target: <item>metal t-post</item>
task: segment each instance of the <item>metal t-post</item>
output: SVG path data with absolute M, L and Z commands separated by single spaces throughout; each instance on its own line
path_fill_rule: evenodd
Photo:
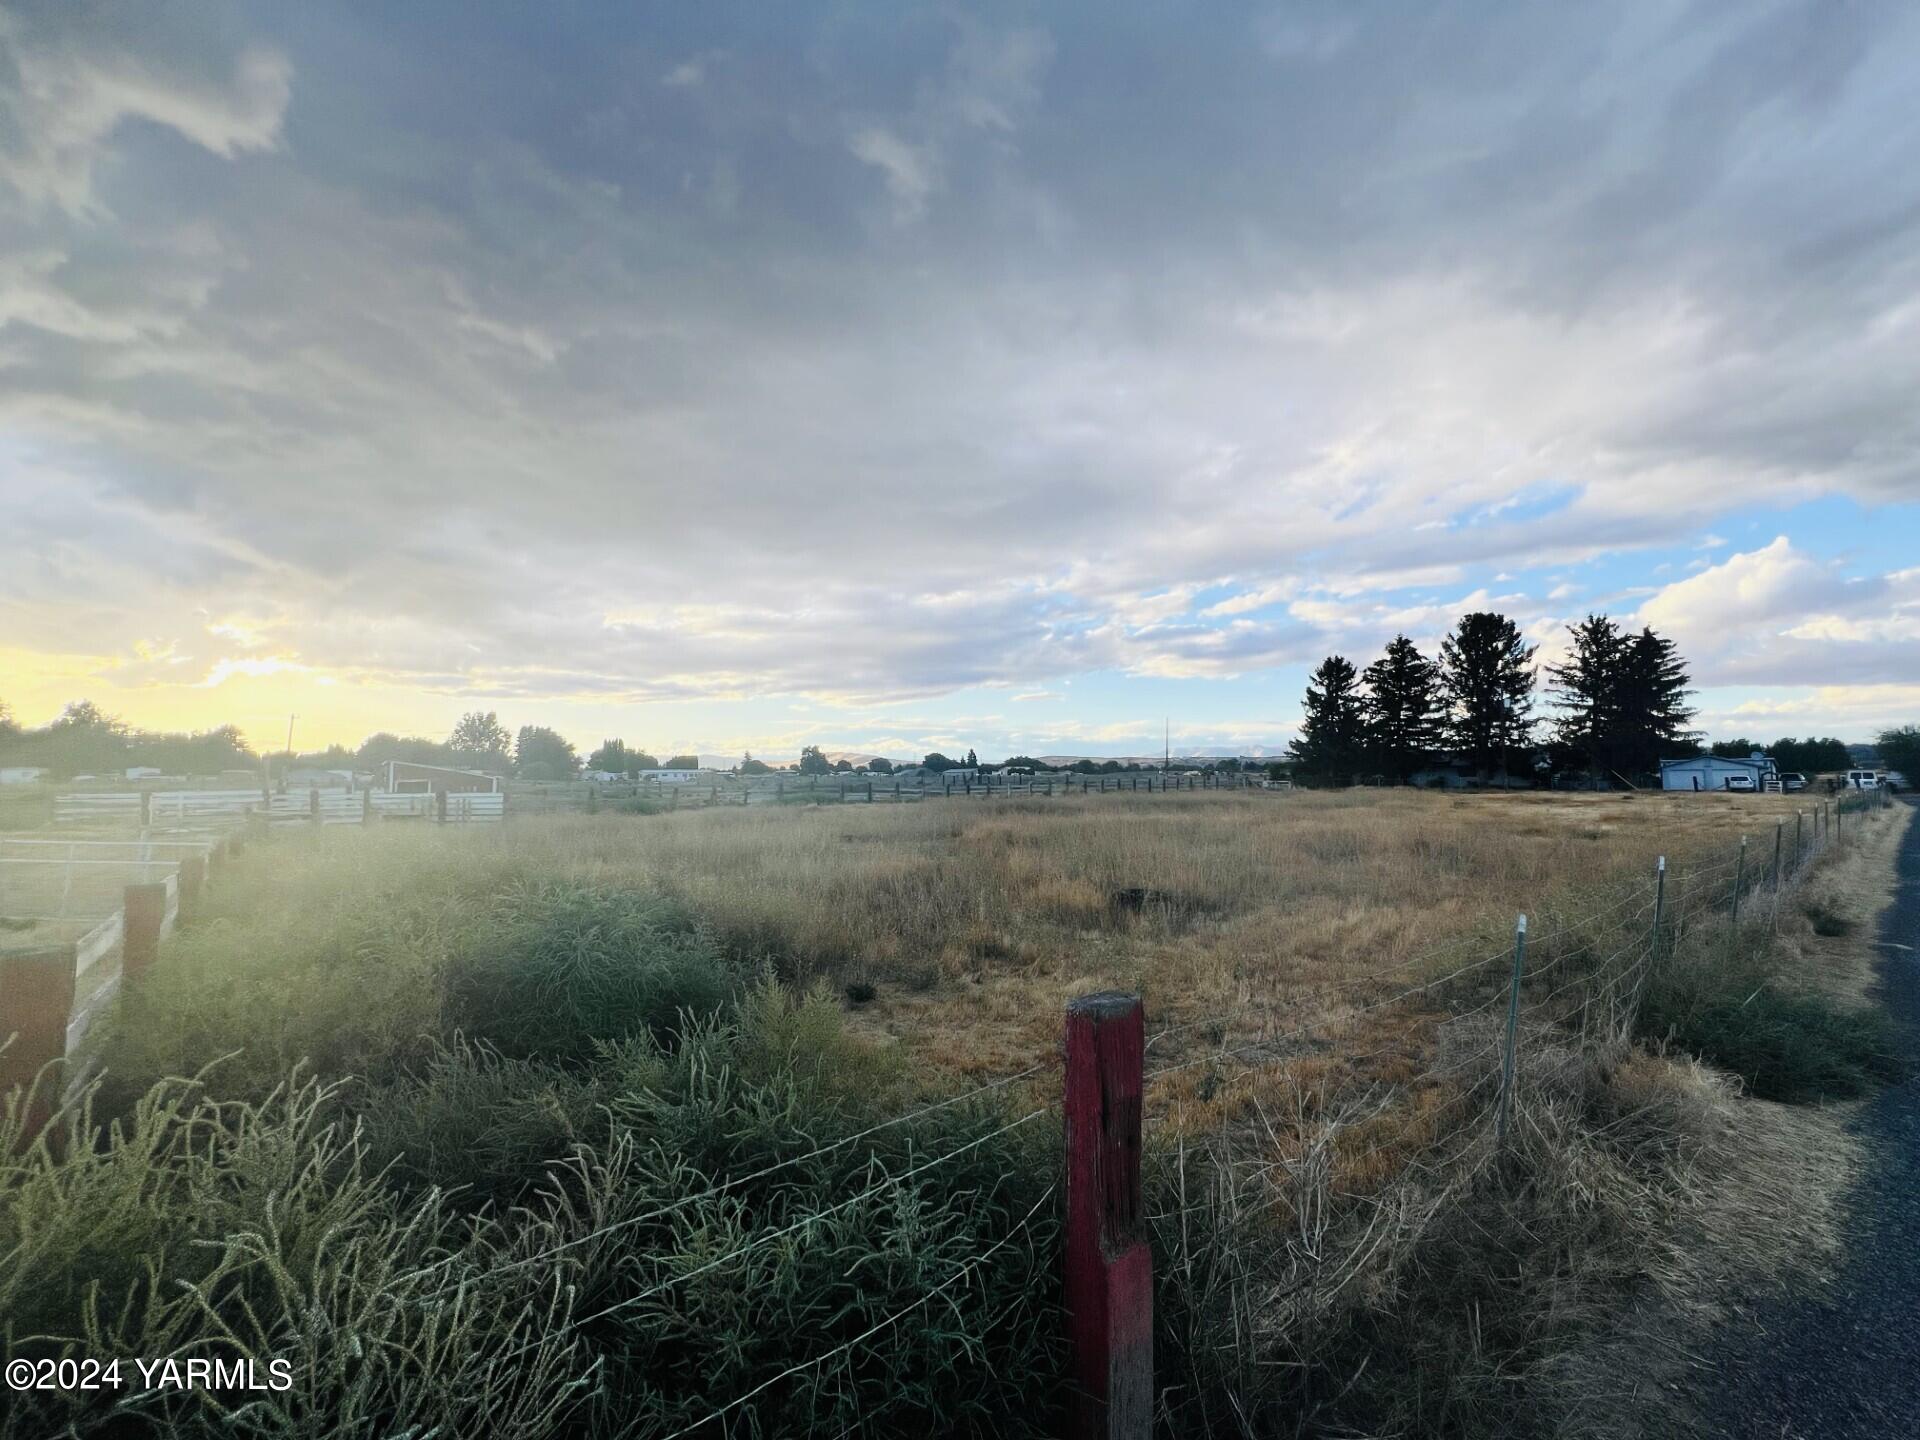
M 1502 1075 L 1496 1123 L 1496 1141 L 1503 1146 L 1507 1131 L 1514 1083 L 1517 1028 L 1520 993 L 1523 978 L 1527 917 L 1522 913 L 1517 919 L 1513 962 L 1505 1036 Z

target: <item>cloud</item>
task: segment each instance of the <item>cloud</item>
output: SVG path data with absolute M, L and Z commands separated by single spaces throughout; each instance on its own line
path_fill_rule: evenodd
M 1643 601 L 1636 619 L 1674 638 L 1691 662 L 1696 682 L 1706 686 L 1822 687 L 1830 695 L 1874 684 L 1900 685 L 1920 673 L 1920 569 L 1856 577 L 1799 549 L 1784 535 L 1758 550 L 1733 554 L 1720 564 L 1665 587 Z
M 848 138 L 848 147 L 856 157 L 881 171 L 895 203 L 896 217 L 904 222 L 917 219 L 924 213 L 928 199 L 936 187 L 937 177 L 934 159 L 929 152 L 910 144 L 883 126 L 869 125 L 858 130 Z
M 590 36 L 558 27 L 520 45 L 465 8 L 338 17 L 183 6 L 11 10 L 0 40 L 0 603 L 10 642 L 49 655 L 123 656 L 158 637 L 201 679 L 226 662 L 278 658 L 351 683 L 570 703 L 925 703 L 983 686 L 1049 693 L 1079 673 L 1210 682 L 1221 725 L 1256 708 L 1229 685 L 1277 684 L 1332 649 L 1364 655 L 1399 628 L 1430 644 L 1465 607 L 1495 605 L 1549 636 L 1573 596 L 1533 577 L 1594 560 L 1632 566 L 1818 496 L 1891 506 L 1918 499 L 1920 126 L 1911 124 L 1920 17 L 1892 6 L 1673 13 L 1659 6 L 1352 14 L 1046 15 L 1046 29 L 929 12 L 784 7 L 751 34 L 707 11 L 633 10 Z M 1902 588 L 1836 570 L 1820 542 L 1776 543 L 1701 568 L 1643 602 L 1717 683 L 1795 685 L 1896 672 L 1912 655 Z M 447 64 L 437 23 L 458 16 L 467 49 Z
M 248 44 L 221 62 L 183 55 L 177 47 L 147 44 L 159 22 L 135 6 L 87 5 L 50 8 L 36 19 L 0 15 L 0 65 L 12 74 L 1 90 L 0 177 L 31 209 L 52 205 L 76 214 L 95 210 L 94 173 L 107 143 L 126 122 L 143 121 L 165 128 L 223 160 L 276 146 L 292 89 L 292 66 L 284 54 L 269 46 Z

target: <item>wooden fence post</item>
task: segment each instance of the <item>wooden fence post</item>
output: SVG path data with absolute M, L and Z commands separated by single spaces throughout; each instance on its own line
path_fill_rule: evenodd
M 435 792 L 435 809 L 436 823 L 442 825 L 447 824 L 449 807 L 448 792 L 444 789 Z
M 1147 1440 L 1153 1410 L 1152 1277 L 1141 1184 L 1144 1010 L 1138 995 L 1103 992 L 1072 999 L 1066 1013 L 1064 1106 L 1066 1149 L 1065 1299 L 1075 1390 L 1069 1434 L 1076 1440 Z
M 153 791 L 143 788 L 140 793 L 140 808 L 139 823 L 142 830 L 150 827 L 152 823 L 152 813 Z
M 122 974 L 125 983 L 134 983 L 157 959 L 166 905 L 166 887 L 163 882 L 126 885 L 124 892 Z
M 21 1144 L 31 1143 L 51 1116 L 64 1086 L 58 1063 L 64 1060 L 66 1035 L 74 1000 L 77 945 L 67 944 L 0 956 L 0 1014 L 6 1018 L 0 1026 L 0 1041 L 13 1038 L 0 1053 L 0 1097 L 18 1088 L 25 1094 L 45 1067 L 55 1065 L 32 1095 L 24 1116 Z
M 310 788 L 308 809 L 310 822 L 316 827 L 321 826 L 321 800 L 318 786 Z

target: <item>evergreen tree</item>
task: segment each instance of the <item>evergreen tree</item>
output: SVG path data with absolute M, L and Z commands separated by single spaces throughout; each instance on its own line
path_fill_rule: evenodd
M 1355 667 L 1341 655 L 1328 656 L 1314 672 L 1304 695 L 1301 730 L 1288 747 L 1300 773 L 1313 778 L 1347 783 L 1363 760 L 1367 726 Z
M 1625 640 L 1621 686 L 1622 729 L 1615 750 L 1615 767 L 1629 775 L 1656 775 L 1660 759 L 1665 755 L 1690 753 L 1697 736 L 1689 727 L 1696 712 L 1688 703 L 1690 675 L 1675 643 L 1646 627 L 1638 635 Z
M 1513 621 L 1495 612 L 1477 612 L 1462 616 L 1453 633 L 1441 646 L 1442 687 L 1448 705 L 1447 732 L 1451 745 L 1466 755 L 1484 780 L 1503 765 L 1517 761 L 1517 752 L 1531 742 L 1534 675 L 1532 664 L 1534 647 L 1526 645 Z
M 965 763 L 968 768 L 977 768 L 979 764 L 976 753 L 972 748 L 969 748 L 966 758 Z
M 1402 784 L 1424 766 L 1440 742 L 1441 702 L 1438 665 L 1423 655 L 1408 637 L 1399 634 L 1387 647 L 1382 657 L 1367 668 L 1363 677 L 1369 691 L 1363 702 L 1366 744 L 1372 765 Z
M 1618 750 L 1624 739 L 1628 712 L 1626 661 L 1630 642 L 1608 616 L 1590 614 L 1584 622 L 1569 627 L 1571 643 L 1567 662 L 1547 667 L 1551 694 L 1561 711 L 1555 723 L 1556 739 L 1582 758 L 1591 774 L 1602 775 L 1619 766 Z
M 1584 623 L 1571 627 L 1572 649 L 1566 664 L 1548 667 L 1561 713 L 1556 726 L 1559 740 L 1583 758 L 1592 774 L 1628 777 L 1654 773 L 1662 756 L 1690 749 L 1694 737 L 1686 728 L 1694 713 L 1686 704 L 1688 673 L 1674 643 L 1645 628 L 1636 636 L 1621 631 L 1608 617 L 1589 615 Z

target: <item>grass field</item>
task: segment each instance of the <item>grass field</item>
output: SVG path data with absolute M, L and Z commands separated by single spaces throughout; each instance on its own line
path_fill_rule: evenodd
M 230 1353 L 295 1352 L 324 1385 L 253 1413 L 263 1433 L 343 1435 L 485 1421 L 500 1435 L 666 1435 L 744 1394 L 739 1433 L 1044 1433 L 1057 1422 L 1057 1121 L 1029 1108 L 1055 1102 L 1062 1008 L 1070 995 L 1111 984 L 1142 991 L 1150 1014 L 1149 1177 L 1168 1432 L 1316 1427 L 1394 1434 L 1521 1432 L 1531 1398 L 1603 1306 L 1633 1293 L 1671 1228 L 1706 1203 L 1729 1090 L 1668 1039 L 1818 1096 L 1852 1093 L 1881 1072 L 1869 1029 L 1777 970 L 1773 914 L 1753 890 L 1739 931 L 1721 915 L 1736 875 L 1765 880 L 1776 819 L 1796 806 L 1772 797 L 1354 794 L 1126 796 L 538 818 L 488 830 L 392 825 L 284 835 L 248 850 L 112 1021 L 94 1111 L 10 1163 L 0 1187 L 0 1312 L 20 1353 L 157 1352 L 214 1339 Z M 1515 1134 L 1496 1154 L 1485 1124 L 1515 912 L 1534 928 Z M 1614 957 L 1645 952 L 1654 855 L 1674 866 L 1658 974 L 1634 979 Z M 142 1413 L 160 1435 L 199 1435 L 204 1417 L 157 1395 Z M 1817 945 L 1822 911 L 1795 906 L 1781 924 L 1796 944 Z M 861 1359 L 794 1374 L 795 1363 L 858 1339 Z M 954 1106 L 959 1090 L 1037 1066 L 1019 1085 Z M 1636 1048 L 1630 990 L 1662 1027 Z M 92 1412 L 21 1411 L 42 1432 Z M 1747 869 L 1729 860 L 1741 833 L 1755 837 Z

